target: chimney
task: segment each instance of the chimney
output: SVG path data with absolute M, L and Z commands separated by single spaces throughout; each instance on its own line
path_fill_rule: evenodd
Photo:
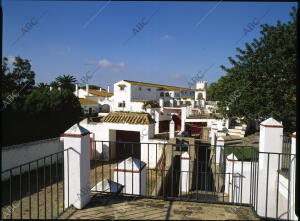
M 75 87 L 76 92 L 76 96 L 79 97 L 78 84 L 76 84 Z
M 86 84 L 86 92 L 87 96 L 89 92 L 89 86 L 90 85 Z
M 100 86 L 99 90 L 102 91 L 102 88 Z
M 50 91 L 52 91 L 53 87 L 51 85 L 50 87 Z
M 110 87 L 111 86 L 107 85 L 107 92 L 110 93 Z

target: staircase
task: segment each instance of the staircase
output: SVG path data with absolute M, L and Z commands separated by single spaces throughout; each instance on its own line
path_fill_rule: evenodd
M 232 121 L 228 130 L 228 135 L 243 137 L 245 137 L 245 133 L 247 125 L 237 121 Z

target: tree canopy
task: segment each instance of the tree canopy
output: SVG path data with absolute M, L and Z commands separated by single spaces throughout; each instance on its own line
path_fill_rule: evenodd
M 34 88 L 34 77 L 35 75 L 28 60 L 17 57 L 12 65 L 14 70 L 10 73 L 7 63 L 8 59 L 4 57 L 3 61 L 1 77 L 2 77 L 2 86 L 6 85 L 3 91 L 2 96 L 3 105 L 2 106 L 2 145 L 6 146 L 21 143 L 48 138 L 56 137 L 58 136 L 82 118 L 82 110 L 78 99 L 71 90 L 63 88 L 60 90 L 54 90 L 50 91 L 48 85 L 44 83 L 40 83 Z
M 235 48 L 239 53 L 236 60 L 230 57 L 228 58 L 232 66 L 229 68 L 222 65 L 220 66 L 227 74 L 220 78 L 216 85 L 211 86 L 213 90 L 208 90 L 208 97 L 219 100 L 219 111 L 224 115 L 230 117 L 239 117 L 246 120 L 253 119 L 262 120 L 271 117 L 283 122 L 284 126 L 289 126 L 288 118 L 296 116 L 296 50 L 297 46 L 296 31 L 297 22 L 296 17 L 296 9 L 294 6 L 290 14 L 291 20 L 284 24 L 277 20 L 277 25 L 271 26 L 266 24 L 261 25 L 260 38 L 258 39 L 254 38 L 252 42 L 245 44 L 245 49 Z

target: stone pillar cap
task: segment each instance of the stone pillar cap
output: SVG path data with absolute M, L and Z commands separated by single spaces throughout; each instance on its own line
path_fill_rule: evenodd
M 268 127 L 274 127 L 283 128 L 283 127 L 282 123 L 279 122 L 272 118 L 268 118 L 268 119 L 264 121 L 261 123 L 260 124 L 261 126 Z
M 88 134 L 90 134 L 90 132 L 88 130 L 81 126 L 78 123 L 74 125 L 62 134 L 61 136 L 68 136 L 79 137 L 84 136 Z
M 227 161 L 238 161 L 237 157 L 232 153 L 231 154 L 227 156 Z

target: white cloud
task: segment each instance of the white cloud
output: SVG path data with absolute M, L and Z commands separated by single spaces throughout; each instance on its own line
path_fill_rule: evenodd
M 171 37 L 171 36 L 167 34 L 161 37 L 162 40 L 170 39 Z
M 120 72 L 125 65 L 125 63 L 123 62 L 118 63 L 114 63 L 106 59 L 103 59 L 96 63 L 101 67 L 104 68 L 110 71 L 116 72 Z

